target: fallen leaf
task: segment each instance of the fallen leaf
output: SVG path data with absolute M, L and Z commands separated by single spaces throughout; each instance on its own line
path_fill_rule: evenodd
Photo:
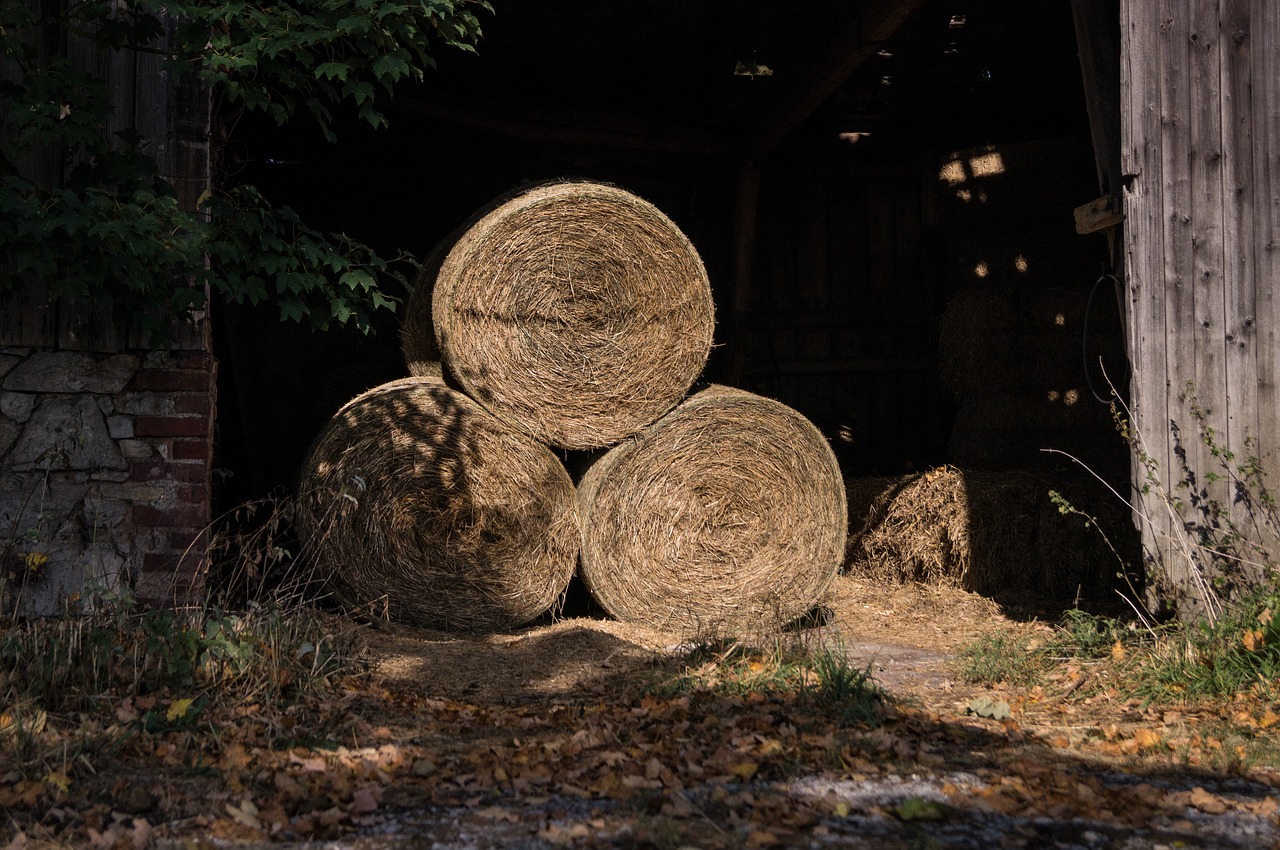
M 195 700 L 187 697 L 173 700 L 166 713 L 166 721 L 171 722 L 185 718 L 189 712 Z
M 1209 814 L 1223 814 L 1228 807 L 1225 801 L 1200 787 L 1196 787 L 1190 794 L 1190 801 L 1191 805 Z
M 950 813 L 950 807 L 938 801 L 922 797 L 911 797 L 903 800 L 889 811 L 903 821 L 926 820 L 932 821 L 946 819 Z
M 1161 735 L 1156 731 L 1146 728 L 1140 728 L 1134 731 L 1133 738 L 1139 749 L 1151 749 L 1161 744 L 1162 740 Z
M 354 791 L 352 795 L 352 800 L 351 809 L 354 813 L 361 814 L 368 814 L 377 811 L 378 807 L 378 802 L 372 789 L 368 788 L 361 788 Z
M 761 830 L 757 830 L 750 833 L 747 837 L 747 847 L 759 847 L 772 846 L 779 843 L 779 839 L 771 833 Z
M 1004 720 L 1011 718 L 1011 709 L 1008 703 L 1002 700 L 998 701 L 989 696 L 980 696 L 969 702 L 966 708 L 968 712 L 978 716 L 998 720 Z
M 237 805 L 226 804 L 225 809 L 226 813 L 237 823 L 250 828 L 259 829 L 261 825 L 257 817 L 259 812 L 258 808 L 251 800 L 245 799 Z

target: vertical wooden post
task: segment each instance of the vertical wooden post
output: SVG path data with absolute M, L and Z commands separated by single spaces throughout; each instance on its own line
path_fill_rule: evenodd
M 1252 161 L 1251 185 L 1256 193 L 1251 204 L 1252 229 L 1241 233 L 1254 259 L 1257 363 L 1258 451 L 1267 471 L 1266 481 L 1273 495 L 1280 492 L 1280 305 L 1275 292 L 1280 283 L 1280 87 L 1274 83 L 1280 76 L 1280 5 L 1272 0 L 1252 0 L 1248 4 L 1252 48 L 1249 54 L 1251 104 L 1237 103 L 1235 112 L 1250 111 L 1252 145 L 1240 152 Z
M 1100 189 L 1105 194 L 1119 196 L 1122 188 L 1121 172 L 1120 47 L 1118 20 L 1119 0 L 1071 0 L 1083 82 Z
M 1280 158 L 1280 103 L 1273 86 L 1259 83 L 1280 75 L 1280 11 L 1266 0 L 1157 0 L 1123 0 L 1123 169 L 1125 173 L 1126 253 L 1134 423 L 1145 444 L 1135 455 L 1135 480 L 1145 548 L 1183 615 L 1214 613 L 1215 593 L 1209 586 L 1220 570 L 1197 547 L 1196 527 L 1222 537 L 1229 521 L 1260 544 L 1274 543 L 1223 478 L 1239 473 L 1238 463 L 1256 453 L 1274 485 L 1280 460 L 1279 330 L 1273 292 L 1280 272 L 1275 254 L 1280 196 L 1275 165 Z M 1166 496 L 1142 492 L 1148 459 Z M 1182 502 L 1181 510 L 1169 508 L 1166 498 Z
M 734 282 L 731 307 L 729 367 L 726 380 L 730 385 L 739 386 L 745 372 L 748 323 L 753 293 L 754 259 L 761 174 L 758 161 L 747 161 L 738 170 L 733 229 L 733 266 Z

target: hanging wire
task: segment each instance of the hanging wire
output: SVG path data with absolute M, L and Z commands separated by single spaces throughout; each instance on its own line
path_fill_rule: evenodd
M 1104 396 L 1099 393 L 1094 383 L 1090 368 L 1088 348 L 1089 334 L 1089 321 L 1095 296 L 1101 284 L 1107 281 L 1111 281 L 1113 288 L 1121 283 L 1114 273 L 1104 272 L 1091 287 L 1085 307 L 1081 331 L 1083 368 L 1086 382 L 1090 392 L 1097 402 L 1110 405 L 1113 400 L 1112 396 Z

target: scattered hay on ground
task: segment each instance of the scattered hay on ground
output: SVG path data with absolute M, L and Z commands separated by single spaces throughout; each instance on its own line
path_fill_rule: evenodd
M 464 230 L 444 258 L 433 284 L 433 326 L 446 369 L 467 393 L 500 418 L 554 446 L 579 450 L 609 446 L 652 422 L 680 401 L 704 367 L 712 341 L 714 310 L 707 275 L 696 249 L 678 227 L 652 204 L 622 189 L 594 182 L 568 181 L 536 186 L 497 205 Z
M 580 539 L 572 484 L 561 462 L 548 449 L 491 416 L 464 395 L 429 378 L 406 378 L 377 387 L 348 402 L 321 431 L 304 463 L 299 490 L 299 525 L 310 553 L 340 602 L 409 624 L 459 630 L 484 630 L 524 624 L 551 609 L 560 599 L 574 573 Z
M 839 568 L 846 538 L 847 512 L 843 482 L 831 447 L 807 418 L 781 403 L 739 390 L 716 386 L 700 390 L 640 435 L 608 451 L 588 469 L 578 488 L 584 535 L 581 570 L 587 588 L 607 611 L 621 619 L 689 633 L 773 629 L 803 614 L 818 602 Z

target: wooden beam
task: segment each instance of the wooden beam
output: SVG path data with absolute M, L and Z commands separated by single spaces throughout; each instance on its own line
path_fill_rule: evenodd
M 1075 208 L 1074 213 L 1076 232 L 1080 234 L 1087 234 L 1102 231 L 1112 227 L 1118 226 L 1123 222 L 1124 217 L 1119 197 L 1108 194 L 1086 204 Z
M 1100 192 L 1118 197 L 1123 189 L 1120 171 L 1121 149 L 1121 127 L 1120 104 L 1121 86 L 1119 9 L 1118 0 L 1072 0 L 1072 9 L 1087 110 L 1089 118 Z
M 758 160 L 782 142 L 867 61 L 927 0 L 870 0 L 862 3 L 848 26 L 832 38 L 829 49 L 806 68 L 797 73 L 779 105 L 760 118 L 740 149 L 740 159 L 747 161 Z

